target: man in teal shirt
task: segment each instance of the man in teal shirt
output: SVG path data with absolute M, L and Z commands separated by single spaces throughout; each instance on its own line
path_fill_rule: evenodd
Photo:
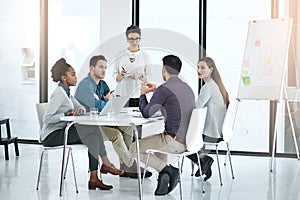
M 113 95 L 105 81 L 103 80 L 105 77 L 107 65 L 107 61 L 103 55 L 99 55 L 97 56 L 93 56 L 90 60 L 90 72 L 87 77 L 80 81 L 76 90 L 75 97 L 86 109 L 87 111 L 91 108 L 97 107 L 100 113 L 108 101 Z M 104 140 L 108 140 L 111 141 L 114 148 L 119 157 L 120 161 L 120 167 L 126 172 L 120 176 L 124 177 L 137 178 L 137 167 L 136 163 L 134 159 L 131 155 L 128 149 L 132 142 L 133 131 L 132 127 L 128 126 L 111 127 L 105 126 L 99 126 L 100 129 L 103 135 Z M 153 174 L 151 172 L 147 172 L 145 176 L 149 177 Z

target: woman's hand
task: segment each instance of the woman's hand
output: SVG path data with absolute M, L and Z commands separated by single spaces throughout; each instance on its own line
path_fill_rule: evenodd
M 117 74 L 116 81 L 119 81 L 124 78 L 124 77 L 127 72 L 123 67 L 122 70 L 118 75 Z
M 85 112 L 83 110 L 79 108 L 75 108 L 74 110 L 73 108 L 73 115 L 78 116 L 83 114 Z
M 75 109 L 71 109 L 65 114 L 68 116 L 76 115 L 75 116 L 81 115 L 85 112 L 81 109 L 79 108 L 73 108 Z

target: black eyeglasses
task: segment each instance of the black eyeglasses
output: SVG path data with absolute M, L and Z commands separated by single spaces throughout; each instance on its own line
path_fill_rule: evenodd
M 140 41 L 142 39 L 139 37 L 135 38 L 129 38 L 127 39 L 131 42 L 136 41 Z

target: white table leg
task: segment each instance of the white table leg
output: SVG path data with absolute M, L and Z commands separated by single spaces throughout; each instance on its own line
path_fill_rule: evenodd
M 70 122 L 72 123 L 68 123 L 67 127 L 65 128 L 64 139 L 63 153 L 62 160 L 61 176 L 60 185 L 60 190 L 59 195 L 62 196 L 63 179 L 64 175 L 65 161 L 66 154 L 67 140 L 68 136 L 68 132 L 71 126 L 77 122 Z
M 142 194 L 143 196 L 142 187 L 141 177 L 140 160 L 139 145 L 138 138 L 139 140 L 138 136 L 139 134 L 137 130 L 136 125 L 132 123 L 133 128 L 135 139 L 136 145 L 137 167 L 138 179 L 139 195 L 139 199 L 142 200 Z

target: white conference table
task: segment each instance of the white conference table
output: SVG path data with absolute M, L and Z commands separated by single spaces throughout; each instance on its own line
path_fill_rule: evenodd
M 128 110 L 117 115 L 95 116 L 91 116 L 88 114 L 80 116 L 65 116 L 60 118 L 61 121 L 65 121 L 69 122 L 65 130 L 65 138 L 67 138 L 68 136 L 68 132 L 70 127 L 75 124 L 88 125 L 114 126 L 134 126 L 134 136 L 136 141 L 138 141 L 138 136 L 139 134 L 136 127 L 137 126 L 143 125 L 159 121 L 164 119 L 163 117 L 143 118 L 139 112 L 133 112 L 132 110 Z M 139 198 L 142 199 L 142 187 L 141 176 L 140 163 L 139 144 L 140 143 L 136 142 L 137 161 L 138 169 L 138 180 L 139 194 Z M 60 196 L 62 196 L 62 189 L 63 175 L 65 164 L 67 140 L 65 139 L 64 144 L 63 154 L 62 161 L 61 178 L 60 185 Z

